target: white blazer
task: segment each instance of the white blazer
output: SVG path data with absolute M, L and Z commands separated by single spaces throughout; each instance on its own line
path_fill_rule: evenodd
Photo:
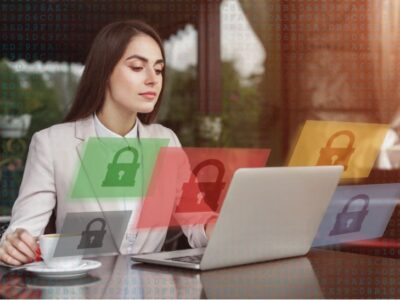
M 23 228 L 27 230 L 34 236 L 43 234 L 53 210 L 56 206 L 56 231 L 60 233 L 66 213 L 77 212 L 102 211 L 97 201 L 71 201 L 67 198 L 76 174 L 76 167 L 79 161 L 79 156 L 85 142 L 88 138 L 96 136 L 94 119 L 91 117 L 73 122 L 58 124 L 38 132 L 33 135 L 29 150 L 24 173 L 18 197 L 13 206 L 10 225 L 0 241 L 1 244 L 7 234 L 18 228 Z M 132 253 L 140 253 L 160 251 L 166 236 L 167 228 L 140 230 Z M 176 147 L 181 147 L 179 140 L 172 130 L 157 124 L 146 125 L 137 120 L 141 138 L 169 138 L 169 146 Z M 203 247 L 207 244 L 207 238 L 205 234 L 203 225 L 182 226 L 182 228 L 192 248 Z M 121 210 L 124 208 L 115 208 L 116 203 L 110 202 L 101 202 L 103 210 Z M 120 252 L 124 252 L 121 246 Z

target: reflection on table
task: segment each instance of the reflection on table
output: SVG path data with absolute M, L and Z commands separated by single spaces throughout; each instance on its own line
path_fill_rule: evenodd
M 7 298 L 189 298 L 193 299 L 204 298 L 398 298 L 400 294 L 400 262 L 393 259 L 332 251 L 320 250 L 313 250 L 307 256 L 203 272 L 133 263 L 128 256 L 119 256 L 101 257 L 95 258 L 103 263 L 101 268 L 91 271 L 90 275 L 79 279 L 61 280 L 43 279 L 25 272 L 9 272 L 4 268 L 0 269 L 1 282 L 0 289 L 1 296 Z

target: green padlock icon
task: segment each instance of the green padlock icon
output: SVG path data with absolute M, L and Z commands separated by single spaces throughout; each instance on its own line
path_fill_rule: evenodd
M 83 249 L 98 248 L 102 247 L 103 244 L 103 240 L 106 233 L 105 227 L 106 225 L 104 219 L 100 218 L 95 218 L 88 223 L 85 230 L 82 233 L 80 243 L 77 249 Z M 94 230 L 90 227 L 96 222 L 100 222 L 101 226 L 99 230 Z
M 320 150 L 320 155 L 316 165 L 343 165 L 345 171 L 347 170 L 349 161 L 351 156 L 355 150 L 354 146 L 355 136 L 351 131 L 347 130 L 343 130 L 337 132 L 330 137 L 325 147 Z M 348 136 L 348 142 L 347 147 L 333 147 L 332 145 L 335 139 L 336 139 L 340 136 Z
M 133 187 L 135 184 L 135 178 L 140 165 L 138 162 L 138 158 L 139 156 L 138 152 L 135 148 L 128 146 L 118 151 L 115 155 L 112 162 L 108 164 L 108 168 L 106 176 L 102 183 L 102 187 Z M 125 152 L 132 152 L 133 156 L 132 162 L 127 163 L 123 163 L 119 162 L 119 157 Z

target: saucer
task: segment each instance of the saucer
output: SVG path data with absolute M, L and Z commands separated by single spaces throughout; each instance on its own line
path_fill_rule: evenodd
M 29 277 L 25 277 L 26 285 L 31 288 L 49 289 L 60 288 L 72 288 L 89 287 L 95 285 L 100 282 L 100 278 L 91 276 L 92 275 L 87 275 L 86 277 L 80 278 L 53 279 L 36 276 Z
M 26 271 L 33 273 L 40 277 L 56 279 L 62 279 L 73 278 L 84 277 L 88 271 L 95 269 L 101 266 L 101 262 L 90 260 L 82 260 L 82 262 L 79 266 L 72 268 L 67 269 L 59 268 L 49 268 L 42 262 L 36 265 L 31 266 L 26 268 Z

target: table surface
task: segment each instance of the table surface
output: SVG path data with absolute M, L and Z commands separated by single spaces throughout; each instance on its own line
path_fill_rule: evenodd
M 57 280 L 40 278 L 23 271 L 10 272 L 7 268 L 0 267 L 0 296 L 7 298 L 400 298 L 400 260 L 394 259 L 326 250 L 314 249 L 306 256 L 209 271 L 196 271 L 134 263 L 129 256 L 118 256 L 98 257 L 94 260 L 102 261 L 102 265 L 99 269 L 91 271 L 88 276 L 79 279 Z

